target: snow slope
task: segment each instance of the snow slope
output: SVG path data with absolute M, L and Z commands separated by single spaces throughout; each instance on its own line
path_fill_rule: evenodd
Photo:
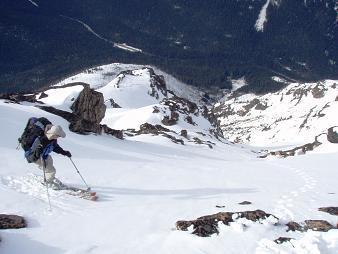
M 304 144 L 308 142 L 313 142 L 316 135 L 327 132 L 328 128 L 338 125 L 337 115 L 338 107 L 338 82 L 333 80 L 327 80 L 322 82 L 301 84 L 297 83 L 293 83 L 278 92 L 261 95 L 248 94 L 240 95 L 231 94 L 226 101 L 216 104 L 212 110 L 222 129 L 225 137 L 230 140 L 242 142 L 254 145 L 260 145 L 264 146 L 290 144 Z
M 82 82 L 90 84 L 92 89 L 97 89 L 101 87 L 105 86 L 116 78 L 121 72 L 129 70 L 138 70 L 146 67 L 153 68 L 157 74 L 162 75 L 166 82 L 168 89 L 172 91 L 178 96 L 186 98 L 194 102 L 200 102 L 204 92 L 199 91 L 194 87 L 185 84 L 181 82 L 172 76 L 168 74 L 153 66 L 148 66 L 131 64 L 111 63 L 113 64 L 103 65 L 88 69 L 83 72 L 64 79 L 56 84 L 54 86 L 60 86 L 71 83 L 76 82 Z
M 28 222 L 28 228 L 17 230 L 0 230 L 0 253 L 13 254 L 31 253 L 74 254 L 140 253 L 144 254 L 171 253 L 193 254 L 198 253 L 338 253 L 338 231 L 334 230 L 324 233 L 310 231 L 306 233 L 286 233 L 283 226 L 274 227 L 269 221 L 263 224 L 253 223 L 244 228 L 240 222 L 233 223 L 230 227 L 222 227 L 220 234 L 207 238 L 201 238 L 189 233 L 175 230 L 175 221 L 185 219 L 193 219 L 203 215 L 224 211 L 235 211 L 261 209 L 278 216 L 282 222 L 293 220 L 300 222 L 306 219 L 324 219 L 335 225 L 338 217 L 317 211 L 320 206 L 337 206 L 337 180 L 338 146 L 326 144 L 314 152 L 301 156 L 284 159 L 271 158 L 265 159 L 257 159 L 254 147 L 233 145 L 216 141 L 215 149 L 210 149 L 206 146 L 186 145 L 177 145 L 163 138 L 146 135 L 121 140 L 108 136 L 87 135 L 83 136 L 68 131 L 68 124 L 64 119 L 40 110 L 29 103 L 15 104 L 0 101 L 1 130 L 0 135 L 0 201 L 1 213 L 24 215 Z M 97 202 L 81 200 L 56 191 L 51 191 L 52 212 L 48 211 L 48 205 L 45 189 L 40 184 L 42 172 L 33 165 L 25 162 L 22 150 L 15 150 L 17 140 L 29 116 L 45 116 L 53 122 L 61 125 L 66 131 L 67 137 L 58 142 L 62 147 L 72 152 L 73 159 L 88 183 L 98 194 L 100 198 Z M 84 186 L 68 158 L 53 154 L 58 178 L 67 185 Z M 277 245 L 272 241 L 281 236 L 293 237 L 292 244 L 288 243 Z M 245 200 L 251 201 L 252 205 L 243 207 L 237 204 Z M 225 205 L 223 209 L 216 208 L 216 205 Z M 68 104 L 68 99 L 58 98 Z

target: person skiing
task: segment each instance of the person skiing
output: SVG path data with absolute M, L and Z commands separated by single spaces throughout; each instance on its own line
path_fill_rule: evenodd
M 52 152 L 56 153 L 61 154 L 70 158 L 72 156 L 70 152 L 65 150 L 58 145 L 57 140 L 60 137 L 65 138 L 66 135 L 61 126 L 49 124 L 47 124 L 44 130 L 44 134 L 36 137 L 33 143 L 29 149 L 25 152 L 25 156 L 28 162 L 37 164 L 40 169 L 44 170 L 44 175 L 46 183 L 54 189 L 58 189 L 63 185 L 59 180 L 55 178 L 56 170 L 53 164 L 53 160 L 50 154 Z

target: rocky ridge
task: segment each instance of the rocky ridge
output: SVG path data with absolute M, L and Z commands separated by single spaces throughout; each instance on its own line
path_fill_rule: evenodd
M 311 143 L 316 136 L 322 133 L 328 133 L 328 129 L 336 125 L 336 113 L 338 109 L 338 104 L 336 98 L 338 95 L 338 82 L 328 80 L 323 82 L 302 84 L 294 83 L 290 84 L 285 88 L 277 92 L 264 95 L 245 94 L 241 94 L 236 91 L 226 96 L 223 101 L 215 104 L 213 108 L 209 111 L 210 117 L 215 124 L 219 126 L 222 131 L 225 138 L 235 142 L 247 143 L 255 145 L 266 145 L 286 143 L 291 140 L 297 144 Z

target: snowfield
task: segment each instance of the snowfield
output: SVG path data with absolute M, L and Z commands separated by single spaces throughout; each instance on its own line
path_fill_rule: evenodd
M 11 230 L 0 230 L 0 253 L 11 254 L 33 253 L 38 254 L 105 254 L 110 253 L 139 254 L 187 254 L 206 253 L 210 254 L 231 253 L 338 253 L 338 229 L 333 229 L 327 232 L 287 232 L 284 224 L 292 220 L 300 223 L 309 219 L 326 220 L 333 225 L 337 226 L 337 217 L 317 210 L 321 207 L 338 206 L 337 178 L 338 145 L 326 142 L 315 150 L 304 155 L 285 158 L 269 157 L 262 159 L 258 157 L 261 148 L 235 144 L 209 137 L 215 144 L 212 148 L 187 142 L 183 145 L 174 143 L 162 136 L 138 135 L 120 140 L 108 135 L 80 135 L 68 131 L 68 121 L 46 112 L 29 103 L 15 104 L 0 100 L 1 131 L 0 136 L 0 187 L 1 213 L 22 215 L 26 218 L 28 225 L 27 229 Z M 99 197 L 97 202 L 80 199 L 58 191 L 50 190 L 52 211 L 49 211 L 45 186 L 41 186 L 42 173 L 35 165 L 26 163 L 22 150 L 16 150 L 17 138 L 21 135 L 27 119 L 32 116 L 43 116 L 63 127 L 68 137 L 58 140 L 61 147 L 72 152 L 73 159 L 87 182 Z M 145 122 L 160 124 L 160 116 L 152 112 L 155 104 L 164 112 L 166 107 L 160 104 L 161 96 L 157 99 L 150 97 L 148 91 L 144 90 L 148 80 L 142 80 L 148 73 L 140 73 L 141 80 L 136 81 L 128 77 L 116 87 L 117 73 L 107 80 L 97 80 L 91 84 L 107 98 L 112 97 L 122 108 L 108 108 L 103 122 L 112 128 L 122 129 L 135 128 Z M 193 220 L 199 217 L 224 211 L 235 212 L 260 209 L 279 217 L 279 225 L 274 225 L 277 221 L 271 217 L 261 223 L 240 219 L 227 226 L 219 224 L 220 233 L 204 238 L 196 236 L 189 231 L 179 231 L 174 227 L 177 220 Z M 47 97 L 41 99 L 44 103 L 67 111 L 75 98 L 80 92 L 82 86 L 46 90 Z M 68 158 L 53 153 L 57 176 L 65 184 L 80 187 L 85 187 Z M 210 123 L 200 116 L 194 116 L 195 125 L 190 125 L 181 119 L 170 129 L 177 132 L 184 128 L 188 130 L 189 135 L 200 135 L 209 131 Z M 273 241 L 281 236 L 295 238 L 289 242 L 278 245 Z M 70 78 L 72 82 L 83 81 L 84 75 Z M 251 201 L 252 205 L 238 205 L 243 201 Z

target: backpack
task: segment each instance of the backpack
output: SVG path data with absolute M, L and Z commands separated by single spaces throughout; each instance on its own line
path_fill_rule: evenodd
M 45 128 L 48 124 L 52 124 L 51 123 L 47 118 L 41 117 L 42 118 L 30 117 L 28 121 L 24 130 L 21 136 L 18 140 L 24 150 L 24 151 L 28 151 L 31 147 L 36 138 L 44 135 Z

